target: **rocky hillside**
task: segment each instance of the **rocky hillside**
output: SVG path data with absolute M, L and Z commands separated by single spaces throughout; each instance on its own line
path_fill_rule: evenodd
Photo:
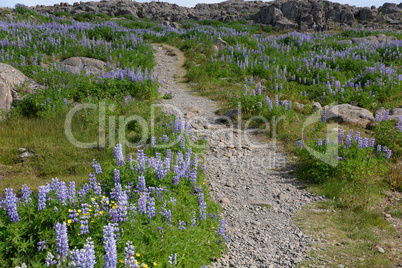
M 62 3 L 52 6 L 39 6 L 33 7 L 38 13 L 53 14 L 57 12 L 68 12 L 72 14 L 88 13 L 104 13 L 110 16 L 131 15 L 138 17 L 161 21 L 177 22 L 190 19 L 195 20 L 211 19 L 226 22 L 240 19 L 245 17 L 250 18 L 256 23 L 271 25 L 284 29 L 296 29 L 304 31 L 311 30 L 326 30 L 341 27 L 353 27 L 361 25 L 373 27 L 390 27 L 402 30 L 402 4 L 396 4 L 386 3 L 380 7 L 358 7 L 340 4 L 328 1 L 314 0 L 278 0 L 270 2 L 256 1 L 233 0 L 215 4 L 197 4 L 193 9 L 163 2 L 140 3 L 129 0 L 103 0 L 99 2 L 77 2 L 72 5 L 66 3 Z

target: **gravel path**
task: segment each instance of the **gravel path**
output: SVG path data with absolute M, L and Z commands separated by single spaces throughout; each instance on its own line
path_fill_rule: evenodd
M 229 125 L 215 123 L 216 119 L 214 102 L 208 99 L 193 95 L 180 80 L 186 71 L 181 67 L 184 61 L 184 55 L 176 49 L 165 46 L 154 45 L 157 65 L 154 70 L 162 84 L 160 90 L 163 94 L 172 92 L 174 98 L 169 100 L 162 100 L 161 103 L 167 106 L 166 110 L 177 110 L 191 123 L 198 134 L 206 136 L 209 146 L 205 159 L 212 198 L 221 203 L 224 211 L 222 215 L 226 224 L 226 233 L 228 237 L 228 252 L 220 259 L 215 262 L 211 267 L 294 267 L 303 260 L 309 249 L 309 243 L 314 241 L 294 224 L 292 217 L 294 212 L 301 209 L 304 205 L 321 199 L 302 189 L 300 184 L 291 176 L 291 166 L 287 164 L 287 157 L 275 142 L 267 140 L 253 130 L 245 131 Z

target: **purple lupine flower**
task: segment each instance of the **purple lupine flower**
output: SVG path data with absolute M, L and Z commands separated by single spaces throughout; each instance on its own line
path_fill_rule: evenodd
M 137 189 L 139 192 L 143 192 L 146 191 L 146 182 L 145 177 L 141 175 L 141 176 L 138 177 L 138 180 Z
M 201 191 L 198 195 L 199 210 L 199 218 L 202 220 L 206 220 L 206 215 L 207 205 L 204 199 L 204 195 Z
M 119 187 L 114 187 L 119 189 L 115 192 L 116 196 L 115 198 L 117 202 L 116 206 L 117 216 L 118 222 L 123 222 L 126 220 L 128 213 L 128 206 L 129 206 L 127 192 L 122 190 L 121 186 Z
M 383 117 L 383 120 L 387 121 L 389 118 L 390 111 L 387 109 L 385 109 Z
M 375 119 L 376 122 L 381 122 L 383 119 L 383 113 L 379 112 L 377 114 L 376 112 Z
M 169 137 L 167 135 L 163 135 L 162 140 L 164 143 L 168 143 L 169 141 Z
M 171 210 L 167 210 L 165 206 L 167 204 L 164 204 L 163 208 L 162 206 L 162 211 L 158 213 L 161 214 L 163 216 L 164 216 L 165 219 L 170 225 L 172 220 L 172 215 Z
M 147 212 L 146 212 L 147 214 L 149 219 L 150 219 L 154 218 L 156 214 L 155 203 L 155 198 L 151 197 L 148 198 L 147 208 Z
M 138 266 L 137 262 L 135 258 L 135 249 L 133 245 L 132 246 L 132 241 L 128 241 L 126 244 L 125 250 L 124 253 L 124 263 L 125 267 L 134 268 L 138 268 Z
M 322 146 L 323 144 L 323 143 L 322 139 L 318 139 L 317 144 L 318 146 Z
M 24 184 L 21 189 L 22 195 L 21 200 L 22 198 L 22 202 L 27 203 L 31 202 L 32 200 L 31 196 L 32 192 L 29 187 L 25 184 Z
M 56 262 L 54 255 L 50 252 L 47 252 L 47 256 L 45 261 L 45 265 L 48 266 L 52 266 L 56 264 L 57 264 L 57 260 Z
M 16 194 L 13 193 L 13 189 L 11 188 L 6 188 L 5 191 L 5 198 L 4 202 L 6 206 L 6 213 L 9 218 L 11 222 L 19 222 L 20 220 L 17 208 L 17 204 L 18 198 L 17 200 Z
M 117 166 L 124 166 L 126 164 L 124 158 L 123 152 L 123 148 L 121 144 L 117 144 L 114 148 L 114 155 L 115 161 Z
M 68 192 L 68 199 L 70 203 L 70 204 L 74 205 L 75 204 L 77 200 L 76 195 L 76 183 L 74 181 L 70 181 L 69 183 Z
M 178 229 L 181 230 L 185 230 L 186 228 L 186 222 L 179 220 L 178 225 Z
M 114 223 L 117 223 L 119 220 L 119 216 L 116 208 L 111 208 L 109 211 L 110 221 Z
M 143 150 L 138 150 L 137 157 L 138 168 L 141 173 L 144 173 L 146 169 L 146 157 Z
M 180 168 L 178 165 L 175 165 L 173 169 L 175 174 L 173 177 L 173 179 L 172 184 L 174 185 L 178 185 L 180 182 L 181 173 Z
M 95 174 L 100 174 L 102 173 L 102 169 L 100 164 L 94 159 L 93 158 L 92 165 L 93 169 L 95 170 Z
M 392 154 L 392 150 L 388 149 L 385 145 L 382 149 L 382 151 L 386 153 L 386 154 L 385 158 L 388 159 L 390 159 Z
M 37 244 L 38 247 L 37 248 L 38 251 L 42 251 L 46 250 L 47 246 L 46 248 L 46 241 L 41 240 L 41 242 L 40 240 Z
M 72 223 L 78 222 L 78 214 L 76 210 L 74 209 L 70 209 L 68 210 L 69 214 L 69 220 L 70 218 Z
M 218 231 L 217 229 L 217 234 L 225 238 L 225 240 L 229 239 L 225 236 L 225 222 L 222 218 L 222 220 L 220 220 L 220 225 Z
M 155 161 L 155 165 L 154 167 L 156 174 L 157 179 L 162 179 L 165 175 L 165 170 L 163 166 L 163 164 L 160 153 L 156 153 Z
M 46 207 L 46 202 L 48 198 L 48 195 L 49 189 L 48 185 L 41 185 L 43 186 L 39 186 L 38 195 L 38 209 L 39 211 L 45 209 Z
M 104 249 L 106 254 L 104 256 L 104 263 L 103 268 L 108 268 L 117 267 L 117 249 L 116 242 L 117 242 L 115 234 L 116 229 L 116 225 L 111 223 L 108 224 L 103 227 L 103 233 Z
M 181 137 L 181 141 L 180 146 L 182 150 L 183 148 L 183 151 L 186 147 L 186 139 L 184 135 Z
M 298 140 L 297 142 L 296 140 L 296 144 L 300 150 L 301 148 L 302 150 L 303 145 L 303 141 L 302 140 Z
M 169 255 L 168 260 L 169 258 L 168 262 L 170 265 L 177 266 L 178 262 L 177 261 L 177 253 L 176 253 Z
M 369 146 L 369 139 L 367 138 L 363 138 L 363 146 L 364 148 L 368 148 Z
M 369 142 L 368 146 L 374 148 L 375 144 L 375 138 L 371 138 L 369 141 Z
M 102 188 L 99 182 L 98 182 L 94 173 L 90 173 L 89 176 L 88 183 L 89 181 L 89 188 L 88 190 L 92 189 L 95 195 L 101 196 L 102 194 Z
M 90 219 L 90 214 L 89 207 L 88 203 L 83 203 L 81 206 L 80 226 L 80 234 L 86 234 L 90 233 L 89 231 L 88 222 L 89 217 Z
M 120 170 L 116 169 L 114 169 L 114 180 L 115 184 L 120 183 Z
M 357 133 L 353 136 L 353 140 L 356 142 L 358 142 L 361 137 L 360 136 L 360 132 L 355 132 Z
M 377 152 L 381 152 L 382 150 L 382 146 L 381 145 L 377 145 Z
M 89 184 L 87 183 L 85 183 L 78 192 L 78 196 L 82 198 L 90 192 L 91 188 Z
M 146 213 L 147 211 L 147 197 L 146 193 L 142 193 L 139 199 L 138 200 L 138 212 L 141 213 Z
M 358 148 L 361 149 L 363 148 L 363 138 L 361 137 L 360 136 L 357 142 L 358 144 Z
M 69 251 L 67 228 L 67 226 L 65 222 L 60 224 L 59 222 L 56 222 L 55 226 L 56 240 L 56 252 L 58 253 L 56 257 L 58 259 L 62 261 L 60 262 L 63 262 L 67 259 Z
M 156 137 L 152 136 L 151 139 L 151 145 L 154 146 L 156 145 Z
M 67 203 L 68 195 L 68 190 L 65 182 L 63 181 L 59 181 L 56 190 L 56 194 L 57 198 L 62 204 L 64 207 Z
M 338 131 L 338 142 L 341 143 L 343 142 L 344 136 L 344 129 L 340 128 Z
M 197 223 L 196 212 L 193 212 L 193 214 L 191 220 L 191 226 L 193 227 L 197 226 Z
M 86 240 L 85 246 L 81 249 L 75 249 L 71 251 L 70 250 L 69 267 L 86 268 L 91 268 L 95 267 L 96 263 L 96 260 L 94 243 L 90 237 Z
M 326 123 L 327 119 L 327 111 L 325 110 L 322 111 L 322 116 L 321 121 L 324 123 Z

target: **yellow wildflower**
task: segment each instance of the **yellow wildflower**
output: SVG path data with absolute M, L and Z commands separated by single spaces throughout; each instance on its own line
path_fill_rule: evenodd
M 157 266 L 157 263 L 155 262 L 152 263 L 154 264 L 152 265 Z
M 139 257 L 142 256 L 138 253 L 134 254 L 137 256 L 135 257 Z
M 81 209 L 78 209 L 77 212 L 80 213 L 82 212 Z
M 99 214 L 102 215 L 103 213 L 103 211 L 99 211 Z

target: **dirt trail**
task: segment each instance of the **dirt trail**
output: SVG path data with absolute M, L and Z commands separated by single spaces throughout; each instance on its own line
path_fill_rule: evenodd
M 313 240 L 294 224 L 292 216 L 295 211 L 299 210 L 306 204 L 321 199 L 303 190 L 301 185 L 292 177 L 290 167 L 285 168 L 288 158 L 273 141 L 264 140 L 252 130 L 244 130 L 238 129 L 232 124 L 219 124 L 215 123 L 217 117 L 215 113 L 216 109 L 214 102 L 206 98 L 193 95 L 181 78 L 187 72 L 181 67 L 185 59 L 183 53 L 177 49 L 168 46 L 154 45 L 156 61 L 155 73 L 161 83 L 160 91 L 164 94 L 172 92 L 173 98 L 168 100 L 162 100 L 161 103 L 168 106 L 167 110 L 175 110 L 180 112 L 193 126 L 198 135 L 206 136 L 209 146 L 205 159 L 212 198 L 221 203 L 224 211 L 222 215 L 226 224 L 226 233 L 228 237 L 228 252 L 220 259 L 215 262 L 211 267 L 294 267 L 305 258 L 309 249 L 309 245 Z

